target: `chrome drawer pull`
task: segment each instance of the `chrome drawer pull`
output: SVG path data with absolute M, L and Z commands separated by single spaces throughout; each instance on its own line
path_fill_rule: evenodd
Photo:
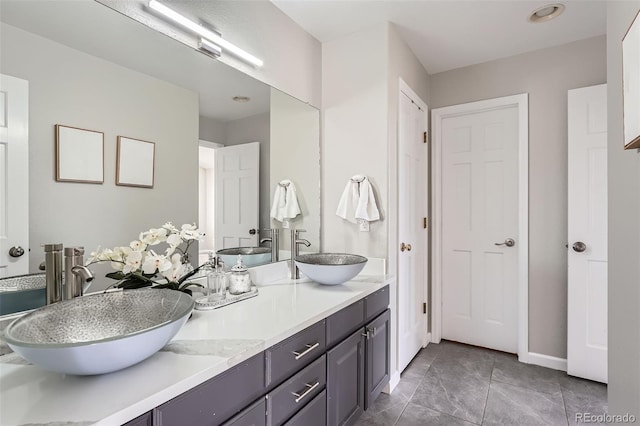
M 312 345 L 310 344 L 305 345 L 306 349 L 305 350 L 301 352 L 295 351 L 291 352 L 295 355 L 295 360 L 298 360 L 303 357 L 316 348 L 319 347 L 320 343 L 318 342 Z
M 316 381 L 313 385 L 307 384 L 305 384 L 305 385 L 307 389 L 303 392 L 299 393 L 293 392 L 291 393 L 296 397 L 295 402 L 297 403 L 307 396 L 309 394 L 316 388 L 320 385 L 320 381 Z

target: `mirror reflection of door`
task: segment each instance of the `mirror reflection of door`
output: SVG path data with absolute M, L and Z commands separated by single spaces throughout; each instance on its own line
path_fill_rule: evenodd
M 28 154 L 29 142 L 28 133 L 23 130 L 28 128 L 28 82 L 22 79 L 0 74 L 0 235 L 0 277 L 28 274 L 29 254 L 28 197 L 29 176 L 28 172 L 29 168 Z
M 205 253 L 226 248 L 241 247 L 258 247 L 259 211 L 259 169 L 260 141 L 238 145 L 213 147 L 209 144 L 200 147 L 200 200 L 199 205 L 200 227 L 205 229 L 205 233 L 214 237 L 207 237 L 201 246 L 200 253 Z

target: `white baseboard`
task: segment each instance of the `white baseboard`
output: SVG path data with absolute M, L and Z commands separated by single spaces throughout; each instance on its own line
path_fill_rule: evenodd
M 389 383 L 382 391 L 383 392 L 389 394 L 393 391 L 400 381 L 400 372 L 396 372 L 391 375 Z
M 527 359 L 527 363 L 541 366 L 557 370 L 563 371 L 567 372 L 567 360 L 562 358 L 555 357 L 537 353 L 529 352 Z

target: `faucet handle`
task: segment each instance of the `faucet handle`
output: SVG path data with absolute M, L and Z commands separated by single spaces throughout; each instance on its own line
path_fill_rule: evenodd
M 296 234 L 296 235 L 302 232 L 307 232 L 307 230 L 305 229 L 294 229 L 294 230 Z

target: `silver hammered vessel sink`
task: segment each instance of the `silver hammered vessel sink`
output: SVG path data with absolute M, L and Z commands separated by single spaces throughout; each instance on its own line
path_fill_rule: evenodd
M 314 254 L 306 254 L 298 256 L 295 260 L 296 264 L 302 273 L 314 281 L 324 285 L 338 285 L 350 280 L 359 274 L 367 263 L 368 259 L 363 256 L 353 254 L 339 253 L 318 253 Z
M 185 293 L 168 289 L 146 289 L 93 294 L 45 306 L 19 318 L 9 325 L 5 331 L 5 339 L 12 350 L 34 364 L 46 370 L 77 375 L 92 375 L 113 372 L 135 364 L 149 357 L 166 345 L 187 321 L 194 307 L 194 300 Z
M 227 267 L 231 267 L 237 263 L 237 255 L 242 255 L 243 262 L 245 266 L 249 267 L 261 265 L 271 262 L 271 249 L 267 247 L 236 247 L 234 248 L 228 248 L 219 250 L 215 253 L 220 257 Z

